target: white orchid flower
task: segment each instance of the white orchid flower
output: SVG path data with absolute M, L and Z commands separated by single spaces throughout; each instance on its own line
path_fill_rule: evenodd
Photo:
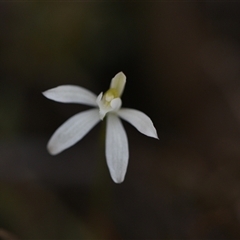
M 53 88 L 43 92 L 43 95 L 49 99 L 59 102 L 66 103 L 75 103 L 84 104 L 95 107 L 95 108 L 79 113 L 73 116 L 60 126 L 53 134 L 48 143 L 47 147 L 50 154 L 55 155 L 72 146 L 80 140 L 99 122 L 106 116 L 107 120 L 106 133 L 106 159 L 110 174 L 114 182 L 119 183 L 123 182 L 127 169 L 129 156 L 128 141 L 126 133 L 119 117 L 127 121 L 135 127 L 138 131 L 147 136 L 159 139 L 158 138 L 156 130 L 150 118 L 144 113 L 134 109 L 121 108 L 122 103 L 121 98 L 126 82 L 126 77 L 123 72 L 120 72 L 112 79 L 109 90 L 105 94 L 101 93 L 97 96 L 93 93 L 86 89 L 78 86 L 70 85 L 64 85 Z

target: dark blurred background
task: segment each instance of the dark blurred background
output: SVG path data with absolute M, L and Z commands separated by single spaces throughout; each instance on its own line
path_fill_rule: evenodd
M 240 2 L 190 2 L 34 2 L 0 2 L 0 170 L 0 239 L 189 239 L 240 239 L 240 13 Z M 124 123 L 128 134 L 130 150 L 130 161 L 125 181 L 120 185 L 112 183 L 105 160 L 102 133 L 103 125 L 99 124 L 81 141 L 71 148 L 54 157 L 47 153 L 46 144 L 55 129 L 72 115 L 89 108 L 81 105 L 55 103 L 43 97 L 41 91 L 64 84 L 76 84 L 91 90 L 97 94 L 108 89 L 111 78 L 121 70 L 127 75 L 127 83 L 123 98 L 123 106 L 139 109 L 149 115 L 155 124 L 160 140 L 155 140 L 142 135 L 128 124 Z

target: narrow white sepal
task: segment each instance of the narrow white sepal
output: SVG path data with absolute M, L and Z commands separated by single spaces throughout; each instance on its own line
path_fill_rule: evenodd
M 70 147 L 83 138 L 100 120 L 99 118 L 99 114 L 97 109 L 92 109 L 79 113 L 75 115 L 70 118 L 57 129 L 52 136 L 49 141 L 47 147 L 50 154 L 55 155 Z
M 50 89 L 42 93 L 47 98 L 58 102 L 67 103 L 75 103 L 84 104 L 92 106 L 97 106 L 96 101 L 97 97 L 95 94 L 88 90 L 84 88 L 78 86 L 70 85 L 62 85 L 55 88 Z
M 119 120 L 118 116 L 113 113 L 108 113 L 107 118 L 106 139 L 106 154 L 107 164 L 112 178 L 115 183 L 120 183 L 124 181 L 125 176 L 128 164 L 129 155 L 128 144 L 127 136 L 120 119 Z
M 127 121 L 135 127 L 138 131 L 147 136 L 159 139 L 158 138 L 157 132 L 151 120 L 147 115 L 140 111 L 133 109 L 123 108 L 118 111 L 118 115 L 123 119 Z
M 119 72 L 119 73 L 115 75 L 111 82 L 110 87 L 111 88 L 112 88 L 116 89 L 119 95 L 119 97 L 121 96 L 124 90 L 126 82 L 126 77 L 124 73 L 123 72 Z

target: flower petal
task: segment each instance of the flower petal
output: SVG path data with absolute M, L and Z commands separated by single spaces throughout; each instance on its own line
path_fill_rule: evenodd
M 110 103 L 110 105 L 112 109 L 111 111 L 118 111 L 122 104 L 122 102 L 121 98 L 114 98 Z
M 96 103 L 98 106 L 101 101 L 103 94 L 103 92 L 102 92 L 97 96 Z
M 135 127 L 139 132 L 150 137 L 157 138 L 158 140 L 158 136 L 155 128 L 151 120 L 147 115 L 140 111 L 133 109 L 129 109 L 123 108 L 118 111 L 118 115 L 123 119 L 127 121 Z
M 97 96 L 95 94 L 88 90 L 84 88 L 78 86 L 70 85 L 62 85 L 55 88 L 50 89 L 44 92 L 43 91 L 43 95 L 49 99 L 59 102 L 66 103 L 75 103 L 84 104 L 92 106 L 97 106 L 96 101 Z
M 112 178 L 114 182 L 119 183 L 123 182 L 126 172 L 128 164 L 129 155 L 128 144 L 127 136 L 120 119 L 119 120 L 118 116 L 110 112 L 107 116 L 106 142 L 106 154 L 107 164 Z
M 126 77 L 124 73 L 123 72 L 119 72 L 119 73 L 115 75 L 111 82 L 110 88 L 112 88 L 116 89 L 119 95 L 119 98 L 122 94 L 125 86 L 126 81 Z
M 70 147 L 83 138 L 100 120 L 99 117 L 98 109 L 91 109 L 86 111 L 79 113 L 75 115 L 70 118 L 57 129 L 52 136 L 49 141 L 47 147 L 50 154 L 55 155 Z

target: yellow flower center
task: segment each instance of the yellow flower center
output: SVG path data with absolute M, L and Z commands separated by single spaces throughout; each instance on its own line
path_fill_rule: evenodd
M 118 98 L 119 96 L 117 90 L 113 88 L 111 88 L 106 92 L 104 94 L 102 100 L 105 106 L 106 106 L 110 105 L 111 101 L 115 98 Z

